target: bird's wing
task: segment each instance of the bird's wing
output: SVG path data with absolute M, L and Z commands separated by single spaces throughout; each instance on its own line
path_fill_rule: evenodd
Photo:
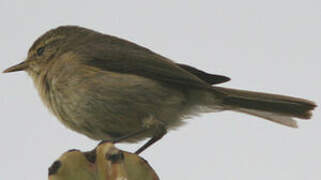
M 182 64 L 178 64 L 177 62 L 176 66 L 177 65 L 181 68 L 182 68 L 187 71 L 193 74 L 202 80 L 212 85 L 214 84 L 218 84 L 226 82 L 230 80 L 230 78 L 222 75 L 210 74 L 203 71 L 195 68 L 188 65 Z
M 81 58 L 84 64 L 98 68 L 102 70 L 138 75 L 165 83 L 184 88 L 191 88 L 212 89 L 211 84 L 227 81 L 229 79 L 220 76 L 210 75 L 194 68 L 184 65 L 178 65 L 170 60 L 151 51 L 145 48 L 128 41 L 108 36 L 103 36 L 107 39 L 101 44 L 95 44 L 95 53 L 88 52 L 83 55 L 87 57 Z M 85 52 L 85 48 L 78 52 L 82 53 Z

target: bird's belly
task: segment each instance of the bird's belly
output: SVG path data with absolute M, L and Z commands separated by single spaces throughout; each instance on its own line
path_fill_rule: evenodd
M 61 89 L 61 88 L 52 95 L 51 108 L 54 113 L 63 123 L 66 126 L 77 132 L 84 134 L 93 139 L 100 140 L 110 140 L 127 135 L 143 128 L 145 119 L 152 118 L 164 124 L 168 127 L 181 125 L 181 117 L 185 107 L 188 103 L 184 93 L 161 85 L 148 79 L 137 77 L 130 75 L 126 79 L 120 78 L 113 81 L 110 80 L 103 85 L 104 80 L 99 78 L 94 80 L 83 81 L 68 87 Z M 149 132 L 126 141 L 133 142 L 151 136 L 153 132 Z M 128 78 L 132 79 L 128 83 Z

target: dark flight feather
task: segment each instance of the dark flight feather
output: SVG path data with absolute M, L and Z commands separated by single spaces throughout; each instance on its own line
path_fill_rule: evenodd
M 223 83 L 228 81 L 231 79 L 228 77 L 220 75 L 210 74 L 195 68 L 184 64 L 178 64 L 177 62 L 176 66 L 177 65 L 183 69 L 193 74 L 202 80 L 212 85 L 217 84 Z

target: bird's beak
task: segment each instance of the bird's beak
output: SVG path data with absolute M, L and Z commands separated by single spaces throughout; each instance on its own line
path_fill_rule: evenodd
M 29 66 L 29 65 L 28 61 L 23 61 L 23 62 L 16 65 L 10 67 L 3 71 L 3 73 L 6 73 L 18 71 L 22 71 L 28 68 Z

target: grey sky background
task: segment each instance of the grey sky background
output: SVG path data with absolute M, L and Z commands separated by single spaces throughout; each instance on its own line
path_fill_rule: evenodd
M 68 24 L 83 26 L 127 39 L 149 48 L 177 62 L 189 64 L 211 73 L 228 75 L 232 80 L 222 86 L 251 90 L 255 90 L 307 98 L 321 104 L 321 0 L 281 0 L 259 1 L 250 0 L 202 1 L 176 1 L 170 0 L 156 1 L 46 1 L 0 0 L 0 18 L 1 22 L 0 45 L 1 53 L 0 70 L 24 60 L 29 48 L 35 39 L 49 29 Z M 230 112 L 213 113 L 187 120 L 188 124 L 175 131 L 169 132 L 162 140 L 142 154 L 157 172 L 161 179 L 171 180 L 178 179 L 191 180 L 200 179 L 293 180 L 321 180 L 321 119 L 320 108 L 316 108 L 312 121 L 299 121 L 299 129 L 292 129 L 257 118 L 242 114 Z M 91 150 L 97 143 L 80 134 L 67 129 L 43 106 L 31 80 L 25 72 L 7 74 L 0 74 L 0 105 L 1 113 L 0 140 L 1 144 L 0 153 L 0 179 L 47 179 L 47 169 L 62 153 L 70 149 Z M 133 151 L 142 144 L 118 145 L 122 150 Z

